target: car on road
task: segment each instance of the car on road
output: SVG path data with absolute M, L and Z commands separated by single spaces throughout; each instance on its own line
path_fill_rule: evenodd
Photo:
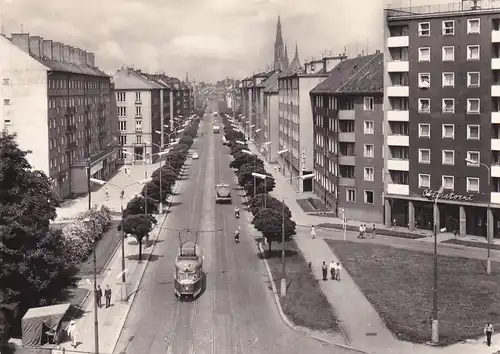
M 193 152 L 192 155 L 192 159 L 198 159 L 199 157 L 198 153 L 197 152 Z

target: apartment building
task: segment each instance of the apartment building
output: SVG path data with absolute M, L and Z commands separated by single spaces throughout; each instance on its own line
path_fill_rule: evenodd
M 263 88 L 261 92 L 262 96 L 261 100 L 263 108 L 262 121 L 262 131 L 260 137 L 260 142 L 270 142 L 270 144 L 261 145 L 268 162 L 275 162 L 278 157 L 277 153 L 279 145 L 279 110 L 278 87 L 278 83 L 279 71 L 274 71 L 270 77 L 263 82 Z
M 376 53 L 371 55 L 344 60 L 331 70 L 329 77 L 310 91 L 314 126 L 314 135 L 313 139 L 314 149 L 313 168 L 315 176 L 313 183 L 314 192 L 332 210 L 340 217 L 368 222 L 383 222 L 383 145 L 383 120 L 384 116 L 382 107 L 383 97 L 383 54 Z
M 241 95 L 242 114 L 243 114 L 245 123 L 246 122 L 250 122 L 251 120 L 251 112 L 252 112 L 251 108 L 252 104 L 251 97 L 251 87 L 253 84 L 253 79 L 250 77 L 242 80 Z
M 465 3 L 411 9 L 389 9 L 385 11 L 384 99 L 385 111 L 385 222 L 413 228 L 432 229 L 432 225 L 465 234 L 493 237 L 498 235 L 500 214 L 500 9 L 483 8 Z M 437 192 L 442 185 L 445 189 L 440 196 Z M 437 196 L 437 207 L 432 206 Z M 471 164 L 465 160 L 479 162 Z
M 115 173 L 117 154 L 111 132 L 116 123 L 116 117 L 111 114 L 110 77 L 96 67 L 94 54 L 65 44 L 24 33 L 13 33 L 10 39 L 0 35 L 0 67 L 2 79 L 1 95 L 3 100 L 0 113 L 2 117 L 0 128 L 17 134 L 20 149 L 33 151 L 26 157 L 33 168 L 42 171 L 51 178 L 54 191 L 64 198 L 87 192 L 87 169 L 90 165 L 92 177 L 106 179 Z
M 252 130 L 252 137 L 258 143 L 268 142 L 264 138 L 265 129 L 264 104 L 264 90 L 277 79 L 277 71 L 272 72 L 266 73 L 255 77 L 255 82 L 252 88 L 252 96 L 253 102 L 252 106 L 255 113 L 255 122 L 255 126 Z M 263 152 L 266 153 L 265 146 L 262 146 Z
M 278 78 L 279 111 L 279 142 L 278 151 L 286 149 L 289 151 L 282 154 L 281 157 L 282 172 L 286 178 L 293 178 L 290 183 L 299 191 L 313 191 L 311 179 L 302 180 L 297 177 L 303 174 L 309 174 L 313 172 L 313 159 L 314 153 L 312 108 L 309 93 L 312 89 L 327 78 L 328 74 L 324 73 L 308 74 L 296 73 Z

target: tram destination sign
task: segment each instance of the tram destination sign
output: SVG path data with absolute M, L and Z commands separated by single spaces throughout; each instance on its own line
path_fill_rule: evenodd
M 429 189 L 425 189 L 422 193 L 424 197 L 431 199 L 435 199 L 437 196 L 439 200 L 461 201 L 466 202 L 473 202 L 474 198 L 474 196 L 470 195 L 463 195 L 457 194 L 453 192 L 449 193 L 443 193 L 439 195 L 439 192 L 435 190 Z

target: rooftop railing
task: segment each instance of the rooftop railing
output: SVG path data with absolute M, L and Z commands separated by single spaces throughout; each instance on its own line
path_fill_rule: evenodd
M 430 14 L 443 14 L 455 12 L 472 11 L 485 11 L 491 12 L 492 10 L 496 10 L 500 11 L 500 0 L 485 0 L 481 1 L 477 1 L 477 4 L 471 1 L 460 1 L 452 3 L 429 5 L 419 5 L 407 7 L 400 7 L 393 5 L 389 5 L 385 10 L 385 14 L 387 18 L 402 17 Z

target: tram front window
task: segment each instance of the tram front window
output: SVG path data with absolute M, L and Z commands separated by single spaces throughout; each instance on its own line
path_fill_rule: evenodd
M 196 274 L 192 272 L 188 273 L 186 272 L 182 272 L 178 274 L 178 278 L 180 281 L 191 280 L 195 279 L 196 278 Z

